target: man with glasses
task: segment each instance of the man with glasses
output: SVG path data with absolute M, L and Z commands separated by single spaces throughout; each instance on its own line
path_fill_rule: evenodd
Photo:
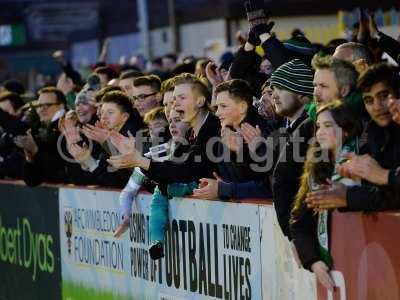
M 132 91 L 130 96 L 133 101 L 134 106 L 137 110 L 142 118 L 143 118 L 145 114 L 154 108 L 161 106 L 162 96 L 160 92 L 161 88 L 161 81 L 159 77 L 154 75 L 150 75 L 148 76 L 143 76 L 135 78 L 133 82 L 133 86 Z
M 61 118 L 65 113 L 65 97 L 63 93 L 59 90 L 53 87 L 48 87 L 39 91 L 39 97 L 36 105 L 36 109 L 42 123 L 49 123 L 54 122 Z
M 36 110 L 39 116 L 41 124 L 38 128 L 31 128 L 25 136 L 20 136 L 15 139 L 15 143 L 24 150 L 25 156 L 24 173 L 23 178 L 27 185 L 34 186 L 41 184 L 43 182 L 52 182 L 57 183 L 64 182 L 66 177 L 64 167 L 64 162 L 59 153 L 58 154 L 57 143 L 60 133 L 58 126 L 58 121 L 65 113 L 66 99 L 63 93 L 55 87 L 46 87 L 39 91 L 39 98 L 36 104 Z

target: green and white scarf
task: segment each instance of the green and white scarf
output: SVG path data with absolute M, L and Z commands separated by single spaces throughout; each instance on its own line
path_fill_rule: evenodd
M 318 218 L 318 225 L 317 229 L 318 239 L 320 246 L 320 254 L 322 259 L 328 266 L 332 266 L 332 258 L 329 252 L 329 238 L 328 233 L 329 211 L 325 210 L 320 212 Z M 350 141 L 343 146 L 339 156 L 335 163 L 335 169 L 333 173 L 331 178 L 332 182 L 338 182 L 343 184 L 347 186 L 351 186 L 360 185 L 360 181 L 356 181 L 349 178 L 343 177 L 336 172 L 336 167 L 342 164 L 347 160 L 344 156 L 345 154 L 352 153 L 359 154 L 358 143 L 358 138 L 355 139 Z

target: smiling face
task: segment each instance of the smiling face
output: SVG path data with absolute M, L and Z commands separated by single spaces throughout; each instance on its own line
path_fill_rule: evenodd
M 63 108 L 63 105 L 58 102 L 56 94 L 52 93 L 48 92 L 50 93 L 41 93 L 38 100 L 37 105 L 38 105 L 37 112 L 40 118 L 41 123 L 42 122 L 50 122 L 56 113 Z
M 342 131 L 333 118 L 331 112 L 327 110 L 318 114 L 316 125 L 317 128 L 316 135 L 317 140 L 320 145 L 321 149 L 331 151 L 336 151 L 337 147 L 342 144 Z
M 129 118 L 129 114 L 125 112 L 123 112 L 119 106 L 115 103 L 111 102 L 107 102 L 102 104 L 100 112 L 101 112 L 100 119 L 101 122 L 105 125 L 107 129 L 112 130 L 119 130 Z
M 365 107 L 371 118 L 378 126 L 382 127 L 386 127 L 392 122 L 392 118 L 389 109 L 389 95 L 396 95 L 395 91 L 388 85 L 384 82 L 379 82 L 371 86 L 372 87 L 367 91 L 363 91 L 363 99 Z
M 97 109 L 95 105 L 94 92 L 92 91 L 88 91 L 80 96 L 78 93 L 75 103 L 75 110 L 80 123 L 82 124 L 86 124 L 90 122 L 90 121 L 96 113 Z
M 86 124 L 89 123 L 92 118 L 96 113 L 97 110 L 95 106 L 89 103 L 78 103 L 78 105 L 76 105 L 76 113 L 80 123 L 82 124 Z
M 248 109 L 247 103 L 245 101 L 241 101 L 233 98 L 228 91 L 224 91 L 217 94 L 216 100 L 216 104 L 215 104 L 217 108 L 216 115 L 220 120 L 221 124 L 221 127 L 231 126 L 235 128 L 239 127 L 239 126 L 246 114 Z

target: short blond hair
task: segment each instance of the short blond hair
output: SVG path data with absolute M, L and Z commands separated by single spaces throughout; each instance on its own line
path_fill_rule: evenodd
M 188 73 L 183 73 L 179 75 L 178 75 L 173 78 L 174 80 L 175 86 L 183 84 L 191 84 L 196 91 L 200 93 L 200 95 L 205 97 L 207 103 L 209 104 L 211 101 L 211 95 L 210 91 L 207 86 L 207 84 L 204 79 L 198 77 L 192 74 Z
M 145 114 L 143 120 L 146 125 L 148 125 L 155 120 L 159 119 L 167 121 L 164 110 L 164 107 L 157 107 L 155 108 L 154 108 Z
M 313 69 L 317 70 L 322 69 L 327 69 L 333 72 L 335 79 L 336 83 L 339 88 L 348 85 L 352 89 L 356 88 L 357 80 L 359 75 L 354 65 L 350 62 L 335 58 L 331 56 L 325 56 L 323 57 L 315 55 L 312 61 L 312 65 Z

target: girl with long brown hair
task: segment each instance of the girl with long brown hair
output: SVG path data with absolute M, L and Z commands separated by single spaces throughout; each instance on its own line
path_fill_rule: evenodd
M 348 186 L 360 183 L 356 181 L 342 177 L 335 172 L 335 166 L 345 162 L 344 153 L 358 152 L 358 137 L 361 132 L 361 126 L 358 120 L 354 117 L 354 113 L 346 105 L 339 101 L 334 101 L 319 108 L 317 115 L 315 140 L 308 150 L 300 187 L 296 196 L 292 213 L 290 227 L 294 243 L 303 267 L 315 273 L 320 283 L 332 291 L 334 284 L 328 272 L 333 263 L 329 253 L 328 228 L 328 214 L 327 210 L 309 209 L 305 200 L 309 192 L 321 189 L 328 189 L 331 182 L 339 182 Z

